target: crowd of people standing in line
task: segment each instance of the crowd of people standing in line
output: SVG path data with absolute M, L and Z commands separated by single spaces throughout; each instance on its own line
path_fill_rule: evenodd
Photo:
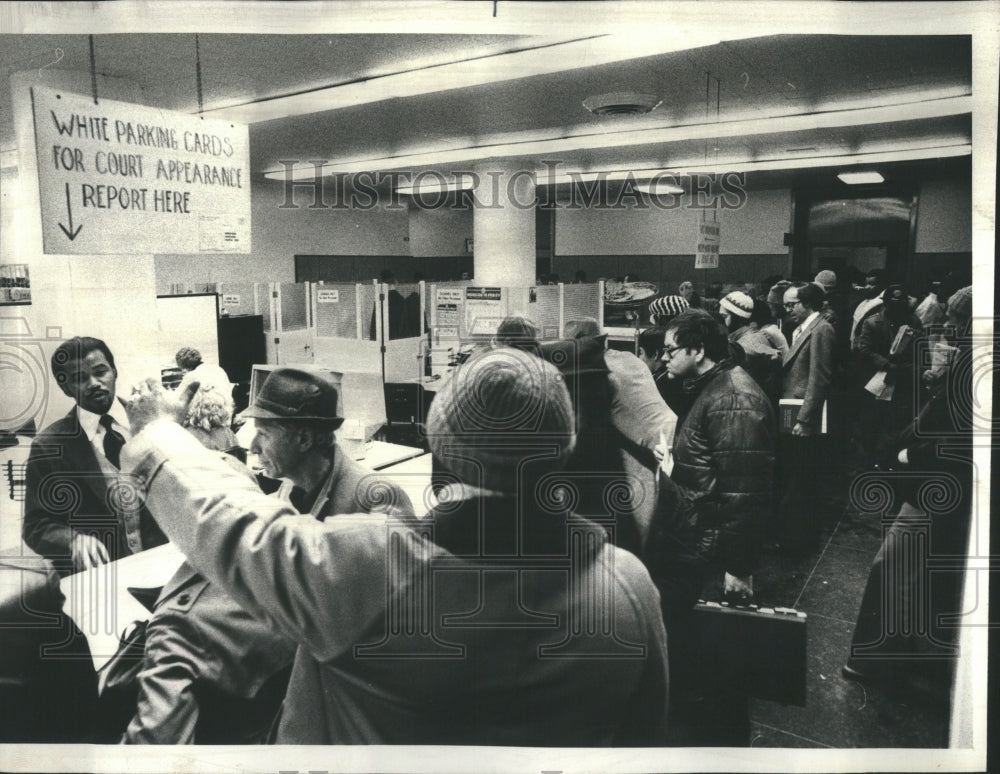
M 710 586 L 736 605 L 752 602 L 760 550 L 803 552 L 815 548 L 823 527 L 843 512 L 849 484 L 867 474 L 902 470 L 949 476 L 958 482 L 956 501 L 930 510 L 922 492 L 900 486 L 890 531 L 874 563 L 845 675 L 877 680 L 923 663 L 915 653 L 929 643 L 945 666 L 954 652 L 947 631 L 888 626 L 882 599 L 931 599 L 936 611 L 954 610 L 955 584 L 903 573 L 887 588 L 885 566 L 907 563 L 908 531 L 929 528 L 933 550 L 961 554 L 968 525 L 971 464 L 961 454 L 941 455 L 942 440 L 958 447 L 970 442 L 968 369 L 971 288 L 915 300 L 878 270 L 869 273 L 856 305 L 827 270 L 808 283 L 774 279 L 755 295 L 739 289 L 696 296 L 690 283 L 652 302 L 637 356 L 611 349 L 596 319 L 569 320 L 561 340 L 543 341 L 529 319 L 505 319 L 489 347 L 458 367 L 432 401 L 425 433 L 440 476 L 436 507 L 420 520 L 401 489 L 343 456 L 335 439 L 341 418 L 336 387 L 320 373 L 281 368 L 272 371 L 243 417 L 256 423 L 250 449 L 282 488 L 266 495 L 227 435 L 231 405 L 219 399 L 220 385 L 187 383 L 180 401 L 149 381 L 119 401 L 113 354 L 100 339 L 72 338 L 52 358 L 53 373 L 75 409 L 36 439 L 28 465 L 24 541 L 65 575 L 171 540 L 189 559 L 156 599 L 132 715 L 115 731 L 125 742 L 403 743 L 545 745 L 740 745 L 749 743 L 748 699 L 702 664 L 691 611 Z M 111 498 L 89 502 L 85 520 L 54 506 L 48 490 L 54 477 L 110 481 L 121 471 L 143 486 L 143 496 L 130 513 L 105 512 Z

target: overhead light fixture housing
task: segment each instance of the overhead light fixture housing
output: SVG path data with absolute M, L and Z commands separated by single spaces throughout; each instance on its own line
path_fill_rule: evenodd
M 583 101 L 583 106 L 590 112 L 596 115 L 637 115 L 649 113 L 661 104 L 662 100 L 657 95 L 627 91 L 591 96 Z
M 877 184 L 884 182 L 884 177 L 879 173 L 875 171 L 857 171 L 853 172 L 842 172 L 836 176 L 843 182 L 848 185 Z
M 657 180 L 656 179 L 635 184 L 634 189 L 642 193 L 656 196 L 665 195 L 679 195 L 684 193 L 685 189 L 681 186 L 673 179 L 669 179 Z
M 475 182 L 472 176 L 460 174 L 448 176 L 435 172 L 417 174 L 413 182 L 397 186 L 395 189 L 397 193 L 407 195 L 415 195 L 434 194 L 474 189 Z

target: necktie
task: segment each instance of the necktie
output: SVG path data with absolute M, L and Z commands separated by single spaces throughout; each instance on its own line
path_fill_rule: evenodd
M 104 452 L 106 457 L 116 468 L 120 468 L 120 453 L 125 443 L 124 437 L 117 431 L 112 428 L 113 418 L 106 414 L 101 416 L 100 423 L 105 429 L 103 444 Z

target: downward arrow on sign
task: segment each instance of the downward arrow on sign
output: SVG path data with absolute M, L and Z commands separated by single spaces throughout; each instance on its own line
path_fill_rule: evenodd
M 69 223 L 69 229 L 61 223 L 57 224 L 70 241 L 73 241 L 79 233 L 82 228 L 82 224 L 78 225 L 76 229 L 73 229 L 73 225 L 69 186 L 68 181 L 65 185 L 66 198 Z

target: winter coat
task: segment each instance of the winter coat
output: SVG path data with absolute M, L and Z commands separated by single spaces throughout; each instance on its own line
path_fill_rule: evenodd
M 678 487 L 678 501 L 673 521 L 685 542 L 706 562 L 738 576 L 745 576 L 753 571 L 764 521 L 771 507 L 775 437 L 775 423 L 770 401 L 747 372 L 725 361 L 700 377 L 685 382 L 685 389 L 698 395 L 687 414 L 681 419 L 674 441 L 671 479 Z

